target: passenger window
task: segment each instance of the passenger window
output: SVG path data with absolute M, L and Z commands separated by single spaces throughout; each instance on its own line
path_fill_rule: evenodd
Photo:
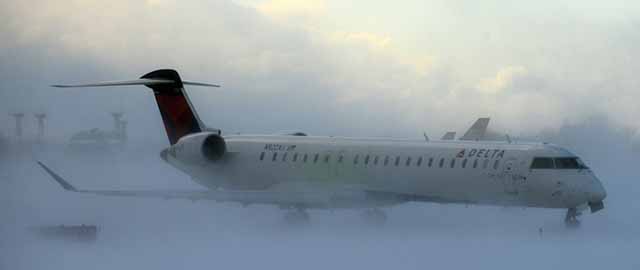
M 305 153 L 303 157 L 303 162 L 306 163 L 308 159 L 308 154 Z
M 429 158 L 428 165 L 428 167 L 432 167 L 433 162 L 433 158 Z
M 285 152 L 282 158 L 282 161 L 285 162 L 287 157 L 288 152 Z
M 484 159 L 483 165 L 483 169 L 487 169 L 488 167 L 489 161 L 488 159 Z
M 421 158 L 420 156 L 417 162 L 416 166 L 419 166 L 417 167 L 421 166 L 423 159 L 422 155 Z
M 553 169 L 554 167 L 554 162 L 552 158 L 548 158 L 538 157 L 536 158 L 534 158 L 530 168 L 533 169 Z
M 442 168 L 443 168 L 445 159 L 443 158 L 441 158 L 439 163 L 439 167 Z
M 499 166 L 499 160 L 495 160 L 493 167 L 494 170 L 497 170 Z
M 354 159 L 354 164 L 357 165 L 359 161 L 359 155 L 356 155 Z
M 365 165 L 368 165 L 370 157 L 369 155 L 366 155 L 364 162 Z
M 384 166 L 387 166 L 389 162 L 389 156 L 385 156 L 384 162 Z
M 314 157 L 314 158 L 313 162 L 316 163 L 317 163 L 319 156 L 319 154 L 315 154 Z
M 466 168 L 467 160 L 468 159 L 464 159 L 462 162 L 462 168 Z
M 394 166 L 399 166 L 400 158 L 400 156 L 397 156 L 394 163 L 396 165 Z
M 293 160 L 293 162 L 296 162 L 297 161 L 298 153 L 294 153 Z
M 405 164 L 407 167 L 410 166 L 411 161 L 411 157 L 408 157 Z
M 478 159 L 475 159 L 473 163 L 473 167 L 474 169 L 477 168 L 478 163 Z
M 328 154 L 327 154 L 324 159 L 324 162 L 327 163 L 328 163 L 330 159 L 330 155 Z
M 276 161 L 277 157 L 277 152 L 274 152 L 272 157 L 272 161 Z
M 377 156 L 375 156 L 374 159 L 373 164 L 376 165 L 378 164 L 379 157 Z
M 455 167 L 455 163 L 456 159 L 454 158 L 453 158 L 450 163 L 450 168 L 454 168 Z
M 261 162 L 264 158 L 265 154 L 265 152 L 263 152 L 260 154 L 260 158 L 259 158 Z

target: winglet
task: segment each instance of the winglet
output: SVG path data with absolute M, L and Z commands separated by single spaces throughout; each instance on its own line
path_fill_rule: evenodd
M 66 190 L 69 191 L 77 192 L 78 190 L 50 169 L 45 165 L 39 161 L 36 162 L 48 173 L 48 174 Z

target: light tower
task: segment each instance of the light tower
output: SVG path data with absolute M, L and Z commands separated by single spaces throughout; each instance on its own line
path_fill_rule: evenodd
M 18 138 L 22 137 L 23 132 L 22 125 L 22 120 L 24 116 L 24 113 L 14 113 L 10 115 L 15 118 L 15 134 Z
M 123 141 L 124 141 L 125 135 L 126 123 L 127 122 L 122 120 L 123 114 L 122 112 L 115 112 L 111 114 L 113 118 L 114 122 L 114 129 L 113 133 L 118 140 Z
M 127 141 L 127 132 L 126 134 L 127 126 L 128 122 L 123 120 L 123 121 L 120 122 L 120 139 L 123 144 Z
M 47 113 L 38 113 L 33 115 L 36 117 L 38 127 L 38 131 L 37 138 L 38 142 L 42 142 L 44 138 L 45 128 L 45 124 L 44 122 L 47 115 L 45 114 Z

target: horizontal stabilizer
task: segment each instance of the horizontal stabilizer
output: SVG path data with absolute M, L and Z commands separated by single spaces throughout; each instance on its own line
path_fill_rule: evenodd
M 199 82 L 185 81 L 184 80 L 182 81 L 183 85 L 192 85 L 197 86 L 214 87 L 220 87 L 220 85 L 215 84 L 201 83 Z
M 63 88 L 91 87 L 121 86 L 143 85 L 147 86 L 160 85 L 175 84 L 177 81 L 166 79 L 150 79 L 142 78 L 142 79 L 119 81 L 104 82 L 85 84 L 63 84 L 51 85 L 52 87 Z M 183 85 L 189 85 L 211 87 L 220 87 L 220 85 L 204 83 L 187 81 L 181 81 Z

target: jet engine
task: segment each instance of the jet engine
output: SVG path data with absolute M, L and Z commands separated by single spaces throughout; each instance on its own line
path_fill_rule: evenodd
M 227 147 L 224 138 L 217 133 L 211 132 L 201 132 L 185 136 L 179 139 L 177 143 L 169 148 L 168 153 L 184 163 L 195 164 L 204 164 L 210 162 L 215 162 L 221 160 L 227 151 Z

